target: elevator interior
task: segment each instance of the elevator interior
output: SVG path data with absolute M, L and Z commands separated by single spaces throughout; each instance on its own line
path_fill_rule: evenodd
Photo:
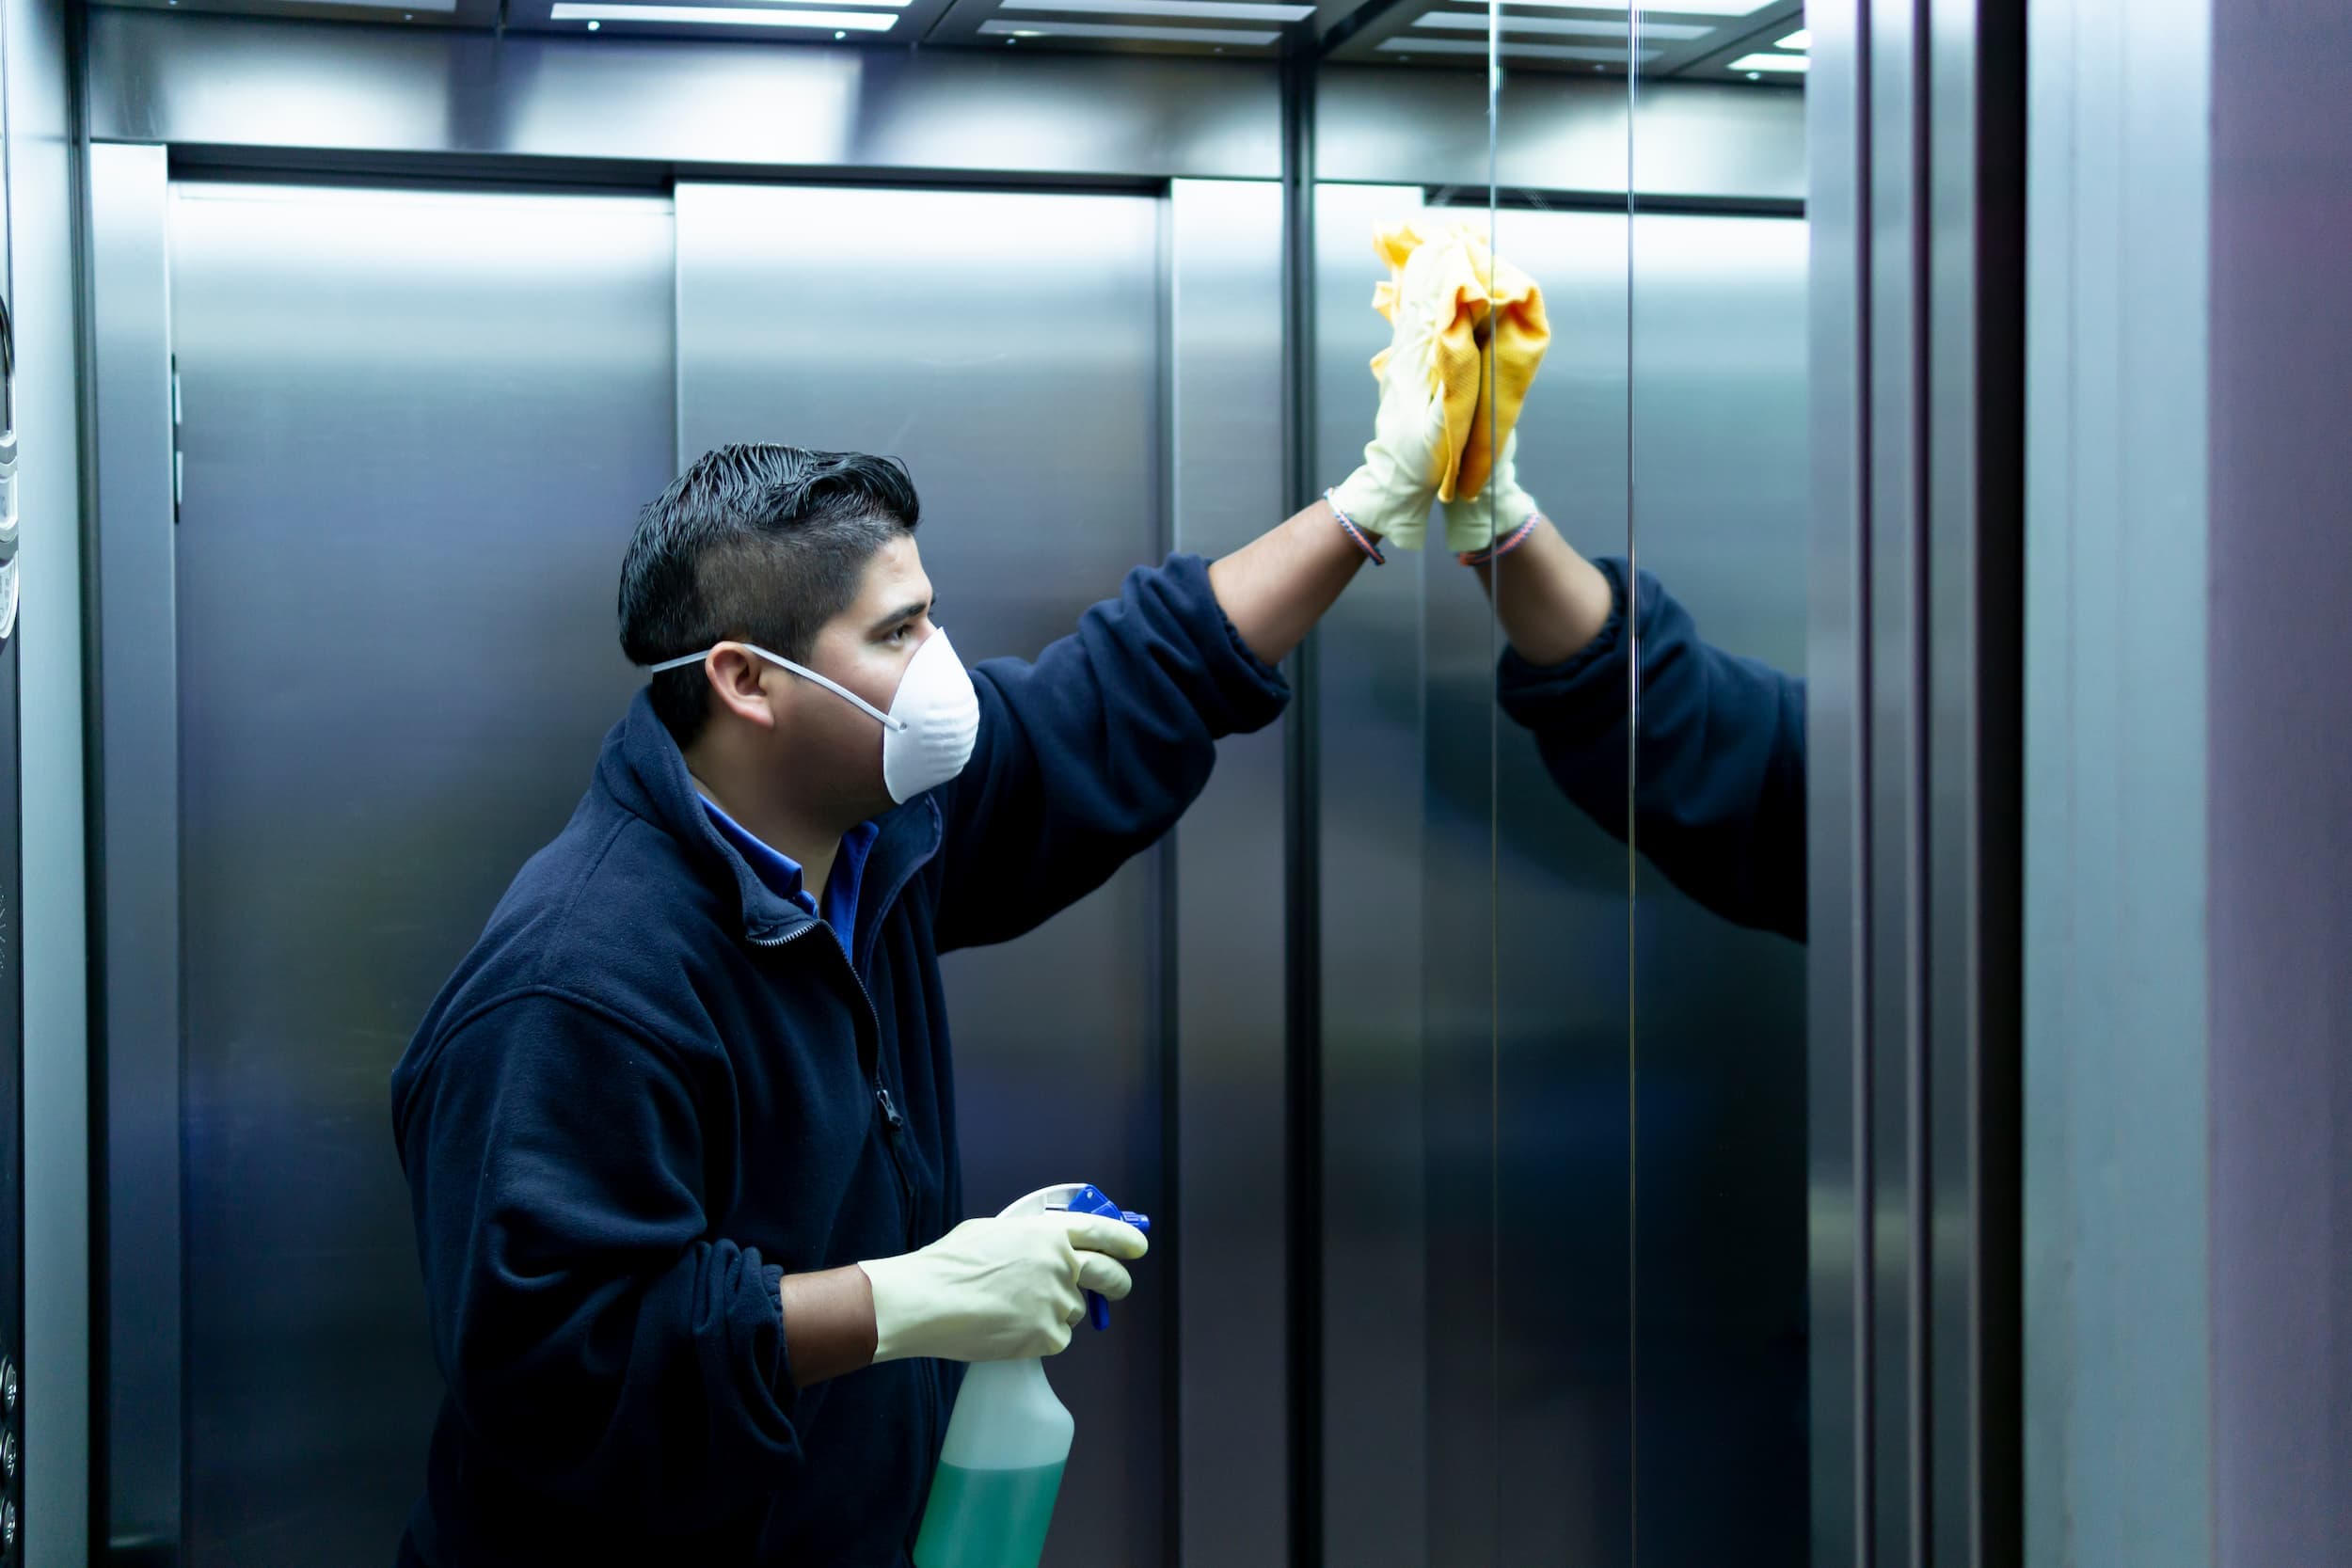
M 98 522 L 94 599 L 103 685 L 104 1292 L 93 1472 L 110 1560 L 246 1568 L 386 1561 L 415 1494 L 437 1391 L 384 1083 L 411 1028 L 521 860 L 560 827 L 636 681 L 612 639 L 612 584 L 637 508 L 707 447 L 755 438 L 903 456 L 926 500 L 921 549 L 966 657 L 1036 653 L 1139 561 L 1232 549 L 1338 482 L 1371 432 L 1375 228 L 1416 216 L 1476 224 L 1544 287 L 1555 335 L 1518 433 L 1519 476 L 1578 549 L 1655 572 L 1719 645 L 1802 674 L 1807 627 L 1804 21 L 1795 0 L 1489 11 L 1457 3 L 1155 6 L 1144 0 L 925 0 L 826 12 L 748 5 L 717 25 L 657 8 L 459 0 L 446 8 L 174 3 L 88 13 L 89 282 Z M 1705 912 L 1557 790 L 1494 696 L 1502 636 L 1473 577 L 1438 548 L 1361 574 L 1290 671 L 1298 698 L 1282 729 L 1233 742 L 1177 834 L 1030 937 L 948 961 L 968 1188 L 977 1212 L 1050 1180 L 1090 1180 L 1162 1221 L 1136 1300 L 1051 1369 L 1080 1433 L 1046 1561 L 1069 1565 L 1807 1561 L 1804 949 Z

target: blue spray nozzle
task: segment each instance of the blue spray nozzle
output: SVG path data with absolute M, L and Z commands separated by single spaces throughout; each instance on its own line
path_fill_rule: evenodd
M 1124 1210 L 1112 1201 L 1097 1187 L 1088 1183 L 1073 1193 L 1065 1207 L 1068 1212 L 1100 1215 L 1118 1219 L 1148 1234 L 1152 1228 L 1148 1215 Z M 1109 1323 L 1109 1303 L 1100 1294 L 1089 1290 L 1087 1293 L 1090 1323 L 1097 1331 L 1108 1330 Z

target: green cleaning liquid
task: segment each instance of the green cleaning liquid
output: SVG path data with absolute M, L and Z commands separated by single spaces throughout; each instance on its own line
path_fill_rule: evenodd
M 1041 1560 L 1065 1464 L 1057 1463 L 1016 1469 L 969 1469 L 944 1462 L 938 1467 L 914 1554 L 917 1568 L 1033 1568 Z
M 1040 1359 L 976 1362 L 967 1368 L 938 1453 L 938 1462 L 913 1554 L 915 1568 L 1039 1568 L 1075 1430 L 1073 1418 L 1051 1390 Z M 1065 1212 L 1064 1225 L 1091 1214 L 1148 1232 L 1149 1216 L 1121 1210 L 1092 1185 L 1073 1184 L 1041 1190 L 1019 1200 L 998 1216 L 1005 1220 Z M 1089 1291 L 1089 1312 L 1098 1330 L 1108 1326 L 1108 1304 Z

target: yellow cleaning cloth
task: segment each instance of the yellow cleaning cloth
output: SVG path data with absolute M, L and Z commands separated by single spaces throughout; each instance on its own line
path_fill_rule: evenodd
M 1525 273 L 1494 257 L 1485 236 L 1463 225 L 1427 230 L 1409 223 L 1375 232 L 1375 252 L 1391 267 L 1392 278 L 1376 286 L 1373 305 L 1393 325 L 1404 291 L 1422 291 L 1437 330 L 1431 390 L 1442 397 L 1448 454 L 1439 480 L 1438 499 L 1473 499 L 1486 487 L 1497 454 L 1514 429 L 1525 398 L 1548 346 L 1549 331 L 1540 289 Z M 1377 378 L 1390 354 L 1386 349 L 1371 362 Z

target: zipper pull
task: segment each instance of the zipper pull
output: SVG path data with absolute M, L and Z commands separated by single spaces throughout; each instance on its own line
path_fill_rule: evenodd
M 878 1101 L 885 1118 L 886 1124 L 894 1132 L 903 1129 L 904 1119 L 896 1107 L 888 1091 L 878 1080 L 876 1084 L 876 1091 Z

